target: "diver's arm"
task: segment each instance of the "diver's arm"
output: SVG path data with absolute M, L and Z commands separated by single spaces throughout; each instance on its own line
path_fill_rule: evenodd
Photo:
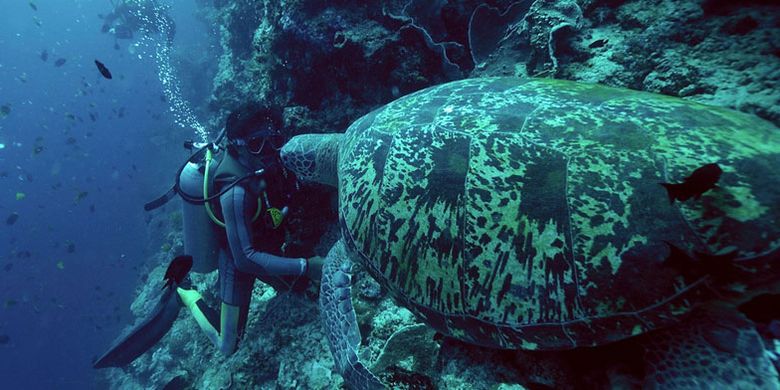
M 252 213 L 247 212 L 248 196 L 246 190 L 241 185 L 237 185 L 222 195 L 220 199 L 230 251 L 233 255 L 236 267 L 241 271 L 258 276 L 268 275 L 281 276 L 300 276 L 306 273 L 307 261 L 303 258 L 286 258 L 255 250 L 252 245 L 250 230 Z
M 236 350 L 239 333 L 239 307 L 222 302 L 220 313 L 219 313 L 207 306 L 203 300 L 201 295 L 195 290 L 185 290 L 181 288 L 176 289 L 184 304 L 189 310 L 199 326 L 204 331 L 211 342 L 226 356 L 230 355 Z

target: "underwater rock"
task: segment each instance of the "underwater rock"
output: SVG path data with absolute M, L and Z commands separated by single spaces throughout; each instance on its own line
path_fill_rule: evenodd
M 526 65 L 528 75 L 533 76 L 544 72 L 548 77 L 556 74 L 558 70 L 558 59 L 555 50 L 558 40 L 564 39 L 566 35 L 579 30 L 582 23 L 582 11 L 577 3 L 572 0 L 545 0 L 534 2 L 524 21 L 529 39 L 531 50 L 530 56 Z
M 473 12 L 470 19 L 468 32 L 469 36 L 469 46 L 472 58 L 475 66 L 479 67 L 493 54 L 502 40 L 509 38 L 512 29 L 517 28 L 518 19 L 524 18 L 532 3 L 530 0 L 518 1 L 511 4 L 504 10 L 485 4 L 478 6 Z
M 704 88 L 697 86 L 701 76 L 696 68 L 688 65 L 678 56 L 670 55 L 659 62 L 655 69 L 649 72 L 642 82 L 642 90 L 655 92 L 673 96 L 687 96 L 703 92 Z
M 427 376 L 434 376 L 440 345 L 434 339 L 436 332 L 425 324 L 416 324 L 403 327 L 395 332 L 387 341 L 372 368 L 373 372 L 380 373 L 393 366 L 397 366 L 408 372 L 418 373 Z

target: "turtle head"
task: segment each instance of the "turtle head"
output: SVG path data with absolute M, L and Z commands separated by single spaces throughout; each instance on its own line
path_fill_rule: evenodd
M 295 136 L 280 149 L 281 160 L 287 168 L 291 170 L 302 180 L 311 181 L 333 186 L 337 186 L 338 180 L 338 155 L 342 134 L 333 133 L 329 134 L 307 134 Z

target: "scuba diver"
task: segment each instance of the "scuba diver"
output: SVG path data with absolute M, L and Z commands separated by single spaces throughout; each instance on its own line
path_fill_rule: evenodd
M 323 258 L 318 256 L 309 258 L 288 256 L 284 225 L 287 211 L 300 188 L 297 179 L 280 161 L 279 150 L 286 141 L 280 108 L 248 104 L 230 114 L 225 129 L 215 142 L 202 147 L 188 159 L 179 171 L 175 186 L 169 193 L 144 207 L 148 210 L 157 208 L 179 194 L 183 199 L 184 244 L 186 256 L 178 256 L 170 265 L 165 277 L 168 281 L 159 302 L 150 316 L 127 335 L 121 338 L 92 365 L 96 368 L 125 366 L 158 342 L 172 326 L 182 306 L 187 307 L 199 326 L 222 353 L 228 356 L 235 351 L 246 324 L 254 280 L 259 279 L 279 291 L 304 291 L 311 282 L 320 280 Z M 218 268 L 221 305 L 218 311 L 206 305 L 199 292 L 190 288 L 184 277 L 191 267 L 194 272 L 210 272 Z M 213 157 L 217 151 L 219 159 Z
M 158 32 L 164 32 L 168 43 L 171 44 L 175 35 L 176 27 L 173 19 L 155 0 L 121 0 L 116 3 L 112 2 L 113 10 L 103 17 L 103 24 L 101 28 L 101 33 L 110 33 L 117 39 L 133 39 L 134 33 L 142 29 L 155 33 Z

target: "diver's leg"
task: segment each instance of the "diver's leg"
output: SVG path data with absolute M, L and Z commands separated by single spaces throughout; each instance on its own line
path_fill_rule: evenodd
M 220 342 L 218 346 L 225 355 L 230 355 L 236 350 L 238 342 L 246 323 L 249 304 L 254 283 L 254 276 L 237 270 L 232 256 L 221 256 L 219 265 L 220 281 L 221 313 Z
M 640 341 L 645 351 L 646 366 L 645 389 L 702 389 L 706 388 L 733 389 L 780 389 L 777 372 L 765 351 L 765 346 L 753 323 L 736 311 L 725 309 L 700 310 L 691 314 L 689 319 L 674 328 L 650 333 Z
M 217 329 L 219 326 L 219 315 L 216 311 L 205 304 L 200 293 L 193 289 L 185 289 L 178 287 L 177 291 L 183 303 L 188 309 L 198 325 L 206 334 L 209 339 L 215 346 L 219 346 L 219 333 Z
M 232 259 L 227 256 L 220 256 L 220 296 L 222 301 L 219 313 L 206 305 L 201 296 L 196 290 L 190 290 L 178 289 L 179 294 L 185 305 L 190 311 L 197 323 L 214 345 L 226 356 L 232 354 L 235 350 L 240 336 L 246 323 L 249 303 L 254 280 L 253 276 L 236 271 Z
M 352 264 L 347 255 L 343 242 L 339 240 L 331 249 L 326 258 L 322 271 L 322 278 L 320 292 L 320 310 L 331 350 L 338 370 L 350 389 L 380 389 L 385 388 L 380 381 L 359 359 L 357 353 L 361 340 L 355 312 L 351 300 L 351 272 Z

